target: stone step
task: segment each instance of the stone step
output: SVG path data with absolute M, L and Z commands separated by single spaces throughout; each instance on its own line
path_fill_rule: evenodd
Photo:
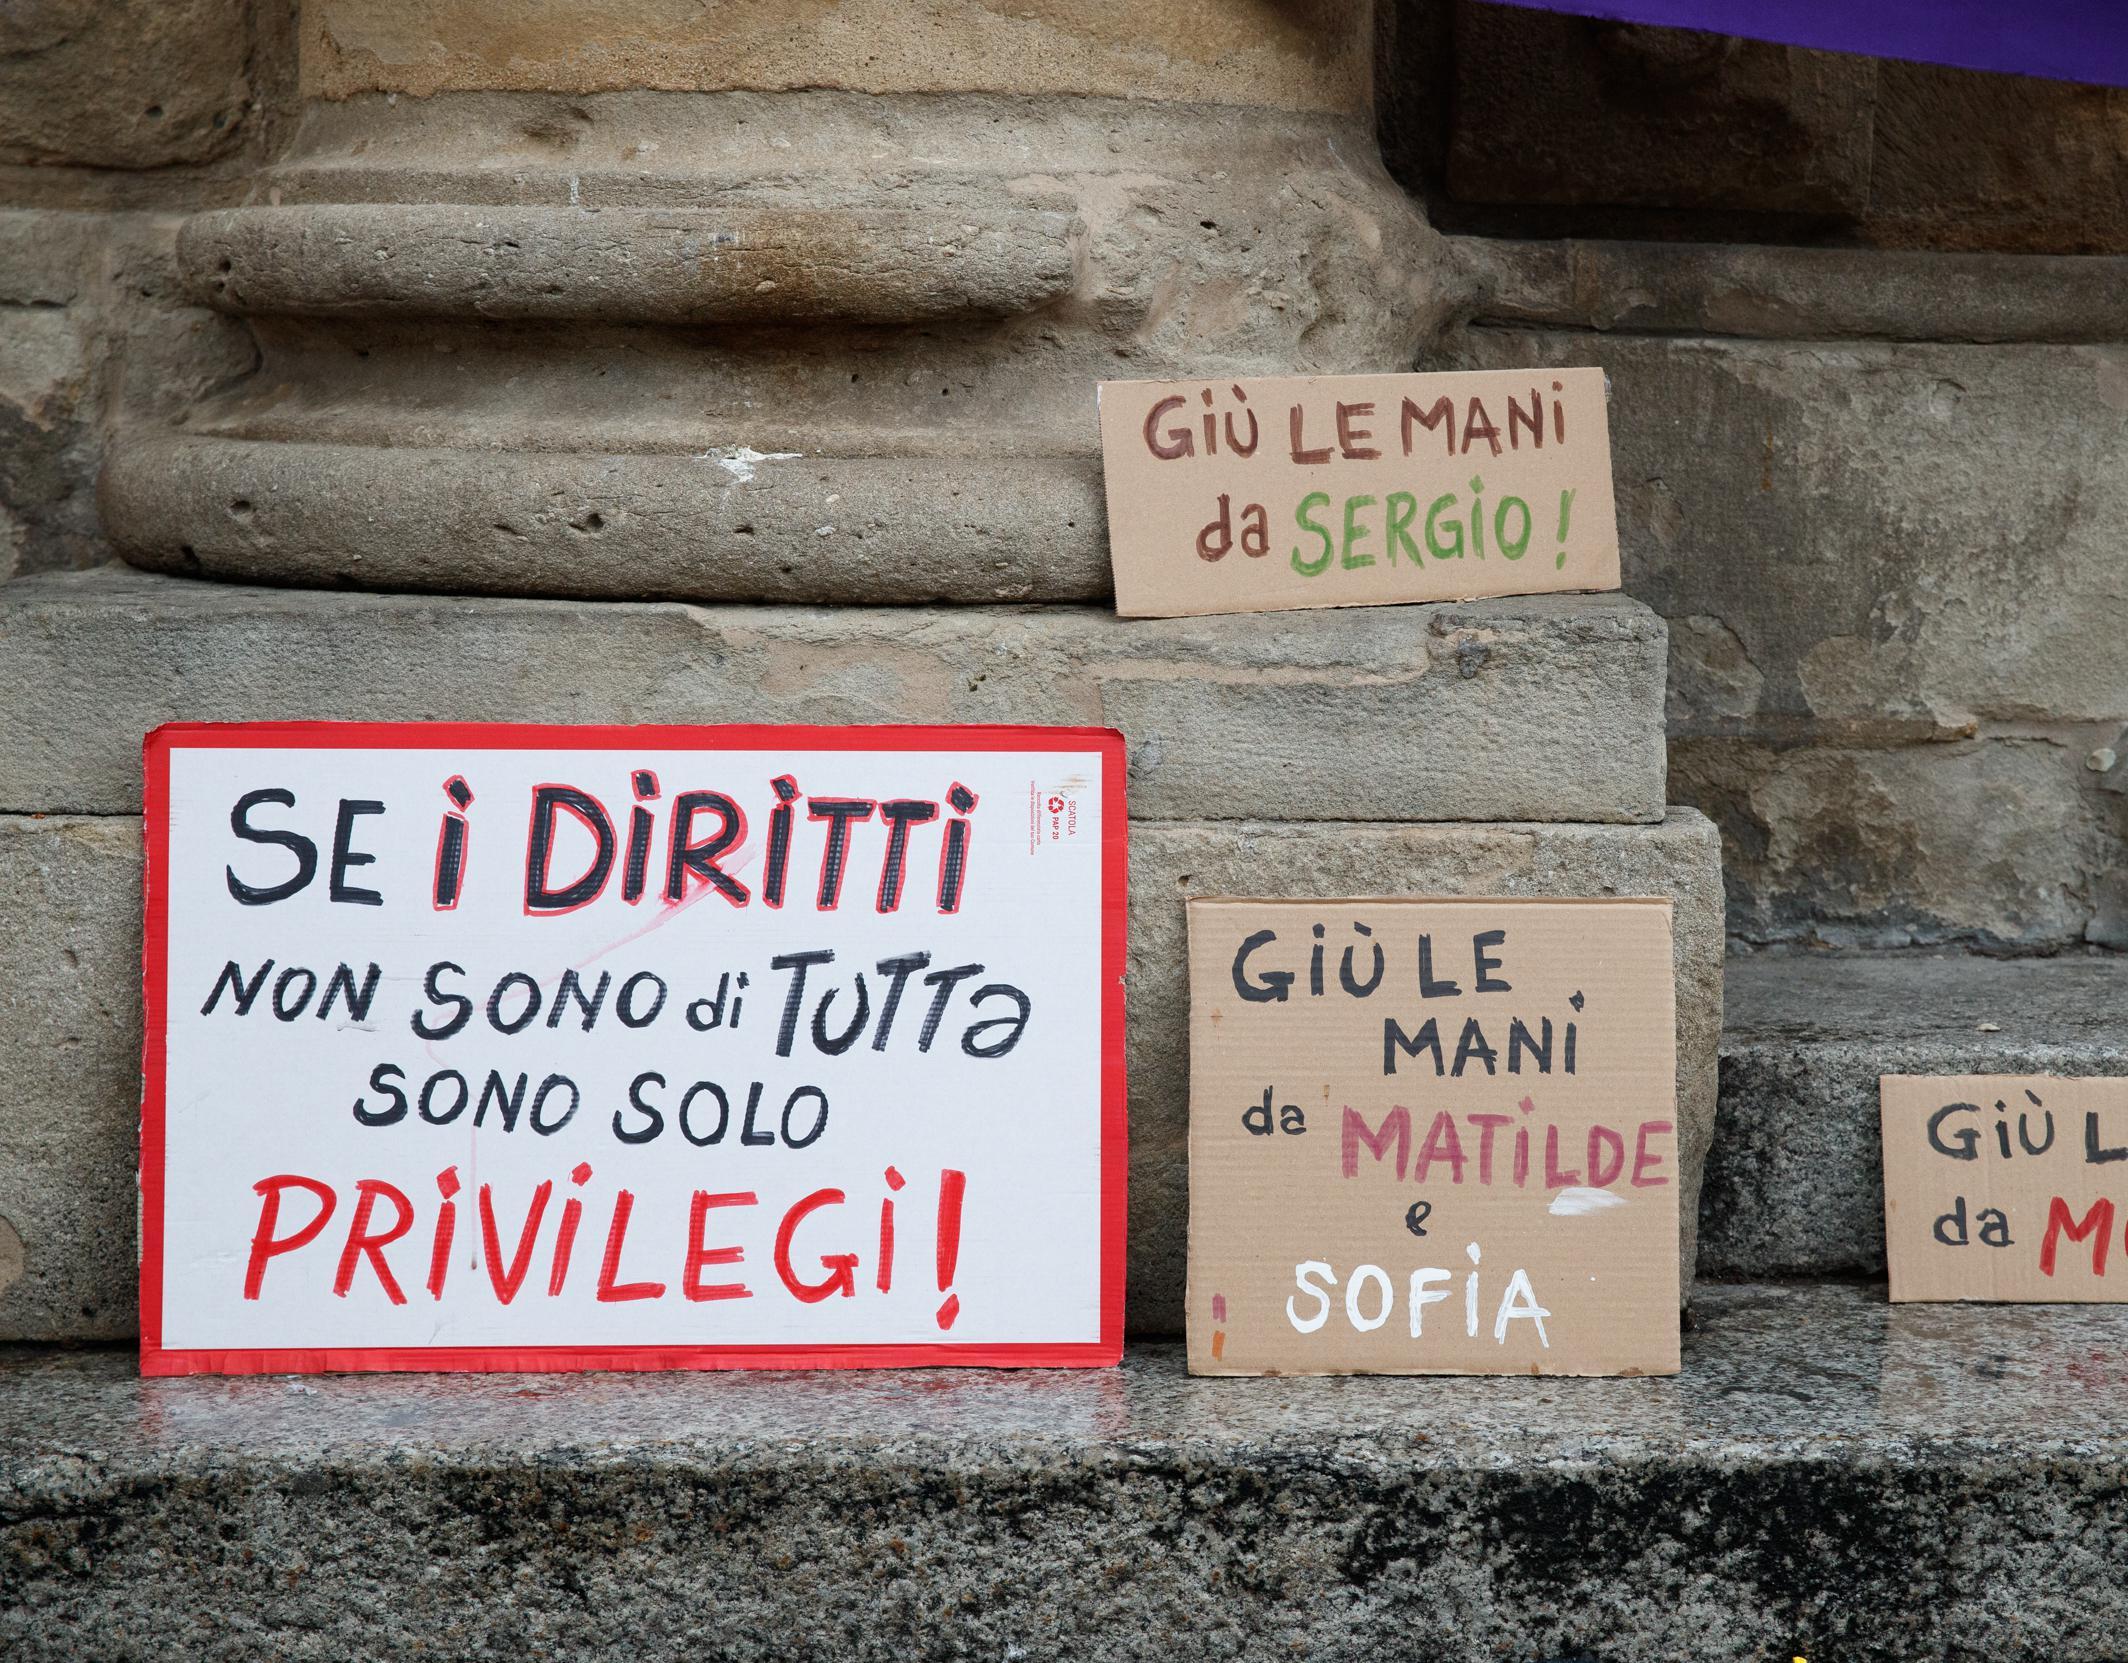
M 1713 1121 L 1716 1050 L 1721 1019 L 1722 903 L 1717 834 L 1703 816 L 1682 809 L 1657 826 L 1478 825 L 1236 821 L 1145 822 L 1132 827 L 1127 1032 L 1131 1133 L 1128 1326 L 1138 1334 L 1181 1332 L 1186 1233 L 1187 1011 L 1185 900 L 1189 895 L 1669 895 L 1675 904 L 1680 1171 L 1684 1266 L 1690 1268 L 1696 1187 Z M 122 1338 L 135 1332 L 135 1209 L 140 1041 L 140 821 L 128 816 L 0 817 L 0 1083 L 0 1339 Z
M 128 1351 L 0 1350 L 0 1654 L 25 1662 L 86 1656 L 900 1658 L 1346 1660 L 1410 1655 L 1443 1661 L 1987 1658 L 1993 1663 L 2094 1663 L 2117 1658 L 2127 1621 L 2128 1441 L 2115 1406 L 2128 1379 L 2128 1313 L 2110 1307 L 1888 1307 L 1878 1287 L 1821 1285 L 1703 1287 L 1676 1379 L 1188 1379 L 1178 1346 L 1135 1346 L 1113 1372 L 287 1377 L 140 1381 Z
M 1614 594 L 1164 621 L 1123 620 L 1092 607 L 822 608 L 384 596 L 246 588 L 109 569 L 0 585 L 0 683 L 14 689 L 10 719 L 0 726 L 0 812 L 138 812 L 141 734 L 164 721 L 264 719 L 866 723 L 974 721 L 1115 725 L 1130 739 L 1130 810 L 1145 819 L 1657 822 L 1663 817 L 1665 626 L 1642 604 Z
M 1878 1080 L 1883 1073 L 2128 1075 L 2128 956 L 2092 953 L 2045 959 L 2000 960 L 1965 954 L 1822 955 L 1769 953 L 1728 960 L 1716 1138 L 1701 1197 L 1700 1274 L 1744 1278 L 1884 1272 Z

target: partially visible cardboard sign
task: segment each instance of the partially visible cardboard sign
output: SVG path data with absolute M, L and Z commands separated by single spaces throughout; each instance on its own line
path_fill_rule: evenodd
M 1124 616 L 1162 616 L 1465 599 L 1492 595 L 1613 589 L 1621 585 L 1603 371 L 1575 369 L 1101 384 L 1099 407 L 1117 611 Z
M 1659 1374 L 1679 1369 L 1674 980 L 1668 900 L 1191 900 L 1191 1089 L 1188 1350 L 1190 1371 L 1202 1374 L 1401 1373 Z
M 1109 730 L 1026 727 L 583 727 L 260 723 L 165 726 L 148 737 L 141 1309 L 143 1372 L 1110 1364 L 1121 1349 L 1126 1139 L 1122 1049 L 1126 834 L 1122 738 Z
M 1892 1301 L 2118 1302 L 2128 1296 L 2128 1079 L 2030 1076 L 1890 1076 L 1880 1078 L 1887 1249 Z

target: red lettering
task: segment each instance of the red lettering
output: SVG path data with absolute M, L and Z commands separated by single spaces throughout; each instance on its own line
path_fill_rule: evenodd
M 1561 1171 L 1558 1166 L 1559 1129 L 1556 1124 L 1546 1128 L 1545 1151 L 1545 1180 L 1547 1188 L 1555 1189 L 1581 1185 L 1581 1174 L 1574 1170 Z
M 1608 1188 L 1622 1173 L 1624 1166 L 1624 1141 L 1621 1134 L 1606 1126 L 1594 1123 L 1589 1130 L 1587 1148 L 1588 1185 L 1597 1188 Z
M 1475 396 L 1470 399 L 1465 420 L 1461 454 L 1467 455 L 1474 441 L 1481 438 L 1487 441 L 1494 456 L 1501 454 L 1498 432 L 1480 398 Z
M 754 1206 L 758 1202 L 754 1192 L 718 1193 L 695 1191 L 692 1198 L 689 1229 L 689 1246 L 681 1285 L 684 1297 L 692 1301 L 711 1301 L 751 1297 L 751 1290 L 739 1282 L 708 1284 L 701 1283 L 699 1272 L 706 1266 L 743 1263 L 743 1249 L 737 1246 L 709 1248 L 703 1244 L 703 1233 L 709 1209 L 713 1207 Z
M 2096 1201 L 2081 1221 L 2074 1220 L 2063 1197 L 2051 1197 L 2047 1223 L 2040 1251 L 2039 1263 L 2042 1274 L 2051 1277 L 2055 1274 L 2059 1238 L 2065 1233 L 2073 1243 L 2093 1238 L 2093 1276 L 2104 1277 L 2115 1213 L 2113 1201 L 2103 1198 Z
M 505 1271 L 493 1205 L 492 1186 L 484 1183 L 478 1193 L 478 1207 L 483 1241 L 485 1266 L 498 1300 L 507 1307 L 520 1289 L 529 1267 L 529 1260 L 553 1187 L 552 1181 L 543 1181 L 535 1190 L 525 1221 L 521 1227 L 515 1253 Z
M 1194 454 L 1194 436 L 1186 424 L 1168 430 L 1164 444 L 1154 433 L 1155 426 L 1170 410 L 1186 405 L 1187 401 L 1183 395 L 1172 395 L 1155 403 L 1143 422 L 1142 435 L 1148 451 L 1159 459 L 1176 459 Z
M 1464 1155 L 1452 1115 L 1445 1110 L 1437 1112 L 1413 1172 L 1414 1182 L 1425 1182 L 1435 1159 L 1445 1159 L 1450 1165 L 1452 1183 L 1461 1184 L 1463 1177 Z
M 1307 465 L 1324 464 L 1330 460 L 1331 452 L 1328 446 L 1317 449 L 1304 448 L 1303 422 L 1304 418 L 1302 405 L 1296 403 L 1289 408 L 1290 453 L 1292 461 L 1297 464 Z
M 573 1253 L 573 1246 L 583 1209 L 582 1201 L 572 1196 L 565 1203 L 558 1228 L 555 1246 L 550 1265 L 549 1297 L 559 1296 L 565 1284 Z M 593 1170 L 588 1162 L 580 1162 L 571 1171 L 570 1178 L 573 1185 L 581 1187 L 590 1179 Z
M 1371 430 L 1353 425 L 1352 418 L 1358 416 L 1371 416 L 1376 408 L 1371 401 L 1351 403 L 1338 401 L 1335 410 L 1338 447 L 1345 458 L 1353 460 L 1377 459 L 1381 453 L 1379 449 L 1368 446 L 1363 442 L 1372 438 Z
M 1478 1160 L 1478 1183 L 1489 1186 L 1492 1180 L 1492 1154 L 1495 1130 L 1511 1123 L 1511 1117 L 1501 1114 L 1471 1114 L 1466 1117 L 1472 1125 L 1480 1129 L 1480 1138 Z
M 252 1187 L 262 1200 L 260 1216 L 252 1241 L 246 1271 L 243 1296 L 246 1300 L 259 1300 L 267 1260 L 306 1247 L 322 1232 L 336 1207 L 336 1193 L 322 1181 L 285 1173 L 260 1180 Z M 282 1193 L 292 1187 L 309 1191 L 321 1205 L 314 1219 L 288 1237 L 276 1237 Z
M 436 1181 L 442 1201 L 433 1235 L 427 1288 L 434 1300 L 441 1300 L 449 1265 L 450 1254 L 455 1232 L 456 1208 L 453 1198 L 461 1186 L 456 1167 L 452 1166 L 437 1174 Z
M 1445 434 L 1448 456 L 1455 456 L 1455 417 L 1451 400 L 1444 394 L 1428 409 L 1422 412 L 1411 398 L 1403 398 L 1401 406 L 1402 453 L 1408 457 L 1413 451 L 1415 426 L 1422 426 L 1431 431 L 1439 426 Z
M 358 1200 L 347 1240 L 339 1259 L 332 1291 L 336 1296 L 345 1298 L 350 1289 L 358 1258 L 366 1258 L 391 1303 L 398 1306 L 408 1302 L 384 1258 L 382 1250 L 408 1233 L 414 1221 L 414 1210 L 408 1198 L 392 1185 L 380 1180 L 364 1179 L 357 1181 Z M 396 1222 L 380 1233 L 370 1231 L 370 1220 L 378 1198 L 389 1198 L 397 1213 Z
M 1661 1187 L 1671 1182 L 1665 1175 L 1645 1176 L 1649 1171 L 1662 1163 L 1663 1157 L 1660 1153 L 1651 1153 L 1647 1146 L 1649 1135 L 1674 1132 L 1674 1124 L 1666 1120 L 1650 1120 L 1642 1123 L 1638 1129 L 1633 1167 L 1630 1184 L 1635 1187 Z
M 596 1296 L 600 1302 L 621 1302 L 662 1297 L 666 1284 L 656 1282 L 616 1283 L 617 1275 L 634 1198 L 632 1192 L 622 1189 L 617 1194 L 601 1266 Z
M 1342 1134 L 1342 1173 L 1347 1179 L 1356 1177 L 1358 1169 L 1358 1150 L 1362 1142 L 1379 1163 L 1393 1135 L 1396 1140 L 1395 1172 L 1399 1181 L 1405 1178 L 1408 1165 L 1411 1133 L 1408 1112 L 1403 1106 L 1392 1106 L 1378 1131 L 1370 1131 L 1360 1113 L 1347 1104 L 1343 1111 Z
M 827 1206 L 841 1205 L 846 1197 L 840 1189 L 821 1189 L 813 1192 L 793 1204 L 782 1220 L 777 1233 L 774 1249 L 775 1268 L 783 1283 L 793 1296 L 806 1303 L 816 1303 L 838 1293 L 846 1297 L 854 1296 L 854 1269 L 858 1256 L 853 1253 L 821 1256 L 821 1263 L 831 1273 L 819 1283 L 807 1283 L 799 1280 L 792 1267 L 790 1257 L 791 1245 L 799 1224 L 813 1212 Z

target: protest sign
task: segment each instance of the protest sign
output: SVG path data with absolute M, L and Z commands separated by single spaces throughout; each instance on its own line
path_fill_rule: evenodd
M 1120 736 L 1105 730 L 1022 727 L 851 728 L 252 724 L 160 728 L 146 742 L 148 864 L 141 1300 L 143 1372 L 1114 1363 L 1121 1340 L 1126 1131 L 1122 1071 L 1125 810 Z
M 1483 596 L 1617 588 L 1621 584 L 1603 371 L 1572 369 L 1101 384 L 1099 406 L 1116 606 L 1123 616 L 1163 616 L 1466 599 Z
M 1674 989 L 1668 900 L 1265 900 L 1190 901 L 1191 1064 L 1188 1343 L 1190 1371 L 1202 1374 L 1397 1373 L 1656 1374 L 1679 1369 Z
M 1892 1301 L 2111 1302 L 2128 1299 L 2128 1079 L 2030 1076 L 1888 1076 L 1880 1079 L 1887 1257 Z

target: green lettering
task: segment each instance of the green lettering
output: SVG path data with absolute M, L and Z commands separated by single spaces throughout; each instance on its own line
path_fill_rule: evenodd
M 1368 534 L 1365 528 L 1355 524 L 1355 514 L 1358 509 L 1373 505 L 1377 499 L 1371 496 L 1348 497 L 1345 504 L 1343 520 L 1343 539 L 1340 564 L 1345 569 L 1354 569 L 1375 564 L 1375 557 L 1370 554 L 1354 557 L 1354 545 Z
M 1452 516 L 1457 500 L 1452 492 L 1437 498 L 1430 506 L 1424 529 L 1427 546 L 1437 559 L 1448 560 L 1462 558 L 1464 534 L 1461 521 L 1453 516 L 1446 521 L 1446 531 L 1451 534 L 1445 542 L 1442 535 L 1442 516 L 1446 513 Z
M 1416 566 L 1422 564 L 1420 553 L 1409 533 L 1409 527 L 1416 514 L 1416 498 L 1409 493 L 1393 492 L 1386 499 L 1387 517 L 1385 535 L 1389 563 L 1394 564 L 1400 544 L 1406 559 Z
M 1318 511 L 1329 506 L 1330 499 L 1327 493 L 1313 492 L 1303 497 L 1296 509 L 1296 522 L 1304 530 L 1311 532 L 1320 539 L 1322 551 L 1311 560 L 1304 559 L 1300 547 L 1296 545 L 1291 552 L 1291 564 L 1296 571 L 1307 576 L 1318 575 L 1326 569 L 1334 551 L 1333 540 L 1327 529 L 1309 518 L 1311 510 Z
M 1510 560 L 1519 560 L 1528 547 L 1532 529 L 1532 516 L 1526 503 L 1517 497 L 1509 496 L 1501 499 L 1495 510 L 1494 523 L 1495 543 L 1504 557 Z M 1520 534 L 1512 538 L 1507 534 L 1506 527 L 1510 508 L 1520 513 Z

